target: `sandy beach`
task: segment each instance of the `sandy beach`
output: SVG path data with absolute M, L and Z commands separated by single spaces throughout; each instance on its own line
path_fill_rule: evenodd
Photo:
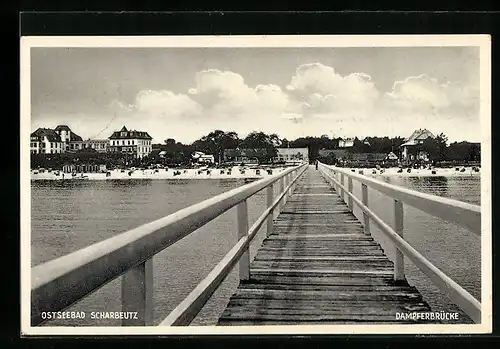
M 434 170 L 426 169 L 411 169 L 411 172 L 407 172 L 407 169 L 403 169 L 404 172 L 398 173 L 399 168 L 390 168 L 384 169 L 368 168 L 360 169 L 354 168 L 348 168 L 352 171 L 353 169 L 355 173 L 360 173 L 361 170 L 364 175 L 378 177 L 390 176 L 409 177 L 451 177 L 476 176 L 480 177 L 481 172 L 476 172 L 470 167 L 465 167 L 465 171 L 462 172 L 463 167 L 459 167 L 458 171 L 454 168 L 435 168 Z
M 109 171 L 109 176 L 104 173 L 77 173 L 76 177 L 68 173 L 64 173 L 64 180 L 80 180 L 84 179 L 89 180 L 145 179 L 236 179 L 256 179 L 271 176 L 263 169 L 245 168 L 244 173 L 240 172 L 240 167 L 236 166 L 231 169 L 230 174 L 228 169 L 218 169 L 202 170 L 200 174 L 200 169 L 158 169 L 156 170 L 152 169 L 136 170 L 132 171 L 128 170 L 113 170 Z M 56 174 L 58 171 L 39 173 L 35 170 L 31 170 L 31 180 L 63 180 L 63 172 L 59 171 L 59 175 Z M 271 169 L 273 175 L 287 169 L 285 167 Z M 181 172 L 176 175 L 173 174 Z

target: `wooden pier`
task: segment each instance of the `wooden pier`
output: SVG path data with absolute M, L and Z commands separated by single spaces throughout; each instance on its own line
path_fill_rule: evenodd
M 310 167 L 299 180 L 297 186 L 273 224 L 273 232 L 264 241 L 250 267 L 250 279 L 242 281 L 219 320 L 218 325 L 304 324 L 308 323 L 339 324 L 363 322 L 390 323 L 405 323 L 396 319 L 396 313 L 427 312 L 430 308 L 416 289 L 405 282 L 394 282 L 394 265 L 385 255 L 380 245 L 369 235 L 365 234 L 363 227 L 332 187 L 319 172 Z M 411 324 L 417 321 L 408 320 Z
M 137 319 L 122 319 L 122 326 L 188 326 L 232 270 L 238 266 L 240 283 L 218 321 L 218 325 L 354 324 L 361 323 L 397 324 L 408 323 L 443 323 L 436 319 L 403 319 L 396 314 L 428 313 L 431 309 L 418 291 L 406 282 L 404 266 L 406 258 L 422 271 L 444 294 L 477 324 L 483 321 L 481 303 L 423 256 L 404 239 L 403 205 L 408 205 L 428 214 L 467 229 L 481 237 L 481 207 L 400 187 L 345 169 L 319 163 L 317 167 L 303 163 L 218 195 L 156 220 L 32 268 L 31 273 L 31 325 L 39 326 L 49 321 L 45 314 L 66 309 L 113 280 L 121 278 L 122 311 L 136 311 Z M 222 259 L 196 287 L 158 324 L 153 323 L 155 308 L 153 294 L 154 278 L 153 257 L 234 207 L 238 240 Z M 388 206 L 395 218 L 391 224 L 384 222 L 369 206 L 369 191 L 376 191 L 391 198 L 394 204 Z M 247 200 L 261 192 L 266 192 L 266 207 L 254 222 L 249 221 Z M 395 249 L 393 261 L 389 260 L 380 245 L 372 238 L 371 229 L 375 225 Z M 250 262 L 249 247 L 262 227 L 266 236 L 254 259 Z M 356 205 L 362 212 L 361 223 L 352 212 Z M 354 187 L 361 185 L 361 197 L 354 196 Z M 74 328 L 77 333 L 85 333 L 86 328 Z

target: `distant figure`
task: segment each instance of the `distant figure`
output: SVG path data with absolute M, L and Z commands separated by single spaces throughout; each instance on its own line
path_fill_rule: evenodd
M 319 163 L 317 159 L 315 162 L 315 169 L 318 170 L 318 163 Z

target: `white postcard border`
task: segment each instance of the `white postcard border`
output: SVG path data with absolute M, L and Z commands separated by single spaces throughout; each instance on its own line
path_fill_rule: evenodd
M 491 39 L 490 35 L 472 34 L 468 35 L 325 35 L 217 36 L 43 36 L 21 37 L 20 58 L 21 113 L 20 117 L 21 181 L 21 231 L 20 235 L 21 249 L 21 331 L 22 336 L 41 335 L 192 335 L 281 334 L 297 335 L 320 334 L 459 334 L 492 333 L 492 294 L 491 165 Z M 157 47 L 301 47 L 428 47 L 473 46 L 480 47 L 480 111 L 482 138 L 481 143 L 481 196 L 482 230 L 481 239 L 482 259 L 481 290 L 482 319 L 481 324 L 391 325 L 348 325 L 250 326 L 232 327 L 228 326 L 144 327 L 32 327 L 30 319 L 31 261 L 31 213 L 30 164 L 29 149 L 31 104 L 30 91 L 31 59 L 30 48 L 35 47 L 111 47 L 145 48 Z

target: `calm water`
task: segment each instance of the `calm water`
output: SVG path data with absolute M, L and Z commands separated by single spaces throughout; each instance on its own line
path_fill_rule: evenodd
M 242 180 L 226 180 L 134 180 L 61 182 L 57 181 L 35 181 L 31 183 L 32 197 L 32 267 L 164 216 L 193 204 L 244 184 Z M 236 212 L 234 208 L 154 257 L 154 278 L 155 324 L 161 322 L 193 289 L 236 243 Z M 405 207 L 405 238 L 427 258 L 480 300 L 480 241 L 479 237 L 451 224 L 443 222 L 417 210 Z M 477 204 L 480 200 L 480 186 L 478 177 L 446 178 L 441 177 L 423 178 L 394 178 L 383 179 L 392 183 L 434 194 Z M 239 282 L 236 267 L 205 306 L 192 325 L 214 325 Z M 120 278 L 113 281 L 69 309 L 79 311 L 121 311 Z M 435 310 L 456 311 L 455 307 L 410 263 L 405 265 L 409 282 L 417 287 Z M 390 199 L 370 191 L 370 204 L 381 217 L 388 222 L 392 222 Z M 93 326 L 120 325 L 119 320 L 77 320 L 52 321 L 46 325 L 89 325 Z M 252 222 L 256 220 L 265 206 L 265 191 L 249 199 L 249 214 Z M 389 258 L 393 258 L 393 249 L 376 229 L 372 234 L 381 243 Z M 253 258 L 264 237 L 262 229 L 252 245 L 250 253 Z

